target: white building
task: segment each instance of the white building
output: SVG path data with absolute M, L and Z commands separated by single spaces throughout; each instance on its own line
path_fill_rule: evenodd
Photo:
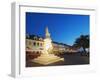
M 41 53 L 42 53 L 42 52 L 44 48 L 43 45 L 44 47 L 44 42 L 42 38 L 35 36 L 34 35 L 32 39 L 26 39 L 26 51 L 31 51 L 35 53 L 38 53 L 36 52 Z

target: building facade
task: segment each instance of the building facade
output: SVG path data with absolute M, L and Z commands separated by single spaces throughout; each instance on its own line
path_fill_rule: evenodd
M 34 38 L 30 38 L 26 39 L 26 51 L 31 52 L 38 53 L 42 53 L 42 52 L 44 49 L 44 40 L 42 38 L 35 36 L 32 37 Z
M 38 53 L 42 53 L 44 49 L 44 39 L 41 37 L 33 36 L 33 38 L 26 38 L 26 51 L 31 52 Z M 55 53 L 62 53 L 67 52 L 71 49 L 69 49 L 70 47 L 66 45 L 56 42 L 53 42 L 52 40 L 53 52 L 53 53 L 57 54 Z

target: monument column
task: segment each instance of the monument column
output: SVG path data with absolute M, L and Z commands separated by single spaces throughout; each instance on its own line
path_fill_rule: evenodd
M 48 52 L 52 51 L 53 47 L 52 45 L 52 41 L 50 35 L 48 28 L 47 26 L 45 30 L 45 34 L 44 45 L 44 49 L 46 53 L 50 53 Z
M 33 62 L 38 63 L 43 65 L 47 65 L 53 63 L 60 61 L 63 61 L 64 59 L 65 58 L 61 58 L 57 56 L 56 56 L 53 54 L 49 54 L 50 50 L 51 52 L 53 47 L 52 45 L 52 41 L 50 37 L 50 33 L 49 32 L 48 27 L 46 27 L 45 32 L 44 46 L 44 51 L 43 52 L 39 57 L 32 60 Z

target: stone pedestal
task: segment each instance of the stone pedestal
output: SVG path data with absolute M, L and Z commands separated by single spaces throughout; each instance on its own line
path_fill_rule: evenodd
M 42 54 L 37 58 L 33 59 L 32 62 L 38 63 L 43 65 L 47 65 L 53 63 L 60 61 L 64 61 L 64 58 L 61 58 L 52 54 Z

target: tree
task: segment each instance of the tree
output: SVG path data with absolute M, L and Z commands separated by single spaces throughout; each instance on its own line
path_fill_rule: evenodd
M 84 53 L 88 53 L 86 52 L 86 48 L 89 48 L 89 35 L 81 35 L 80 37 L 75 40 L 74 46 L 80 48 L 82 47 L 84 52 Z

